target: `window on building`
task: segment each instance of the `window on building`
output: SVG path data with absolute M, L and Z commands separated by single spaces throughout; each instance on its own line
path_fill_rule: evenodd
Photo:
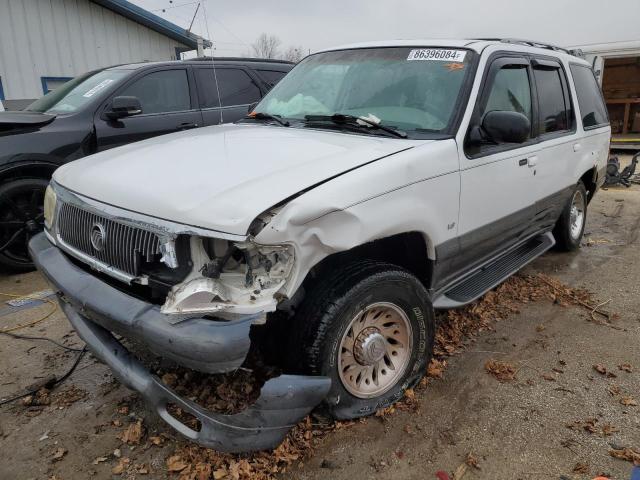
M 215 70 L 215 76 L 213 68 L 203 69 L 201 68 L 196 70 L 196 77 L 200 99 L 200 104 L 202 108 L 210 108 L 241 105 L 247 105 L 258 101 L 261 97 L 261 92 L 247 73 L 239 69 L 221 68 Z M 219 88 L 221 103 L 218 99 L 217 92 Z M 216 89 L 216 79 L 217 78 L 218 86 Z
M 580 65 L 571 65 L 571 70 L 577 94 L 579 107 L 584 129 L 593 128 L 604 125 L 609 124 L 608 115 L 601 91 L 591 68 Z
M 539 104 L 539 123 L 538 128 L 540 134 L 562 131 L 566 131 L 572 129 L 572 119 L 571 104 L 567 92 L 566 81 L 562 70 L 558 63 L 557 67 L 534 67 L 534 76 L 536 84 Z
M 72 77 L 41 77 L 43 92 L 45 95 L 63 85 L 72 79 Z
M 140 100 L 143 114 L 149 114 L 173 112 L 191 110 L 190 92 L 186 69 L 175 69 L 173 70 L 164 70 L 150 73 L 137 80 L 132 84 L 128 86 L 117 94 L 119 96 L 134 96 Z

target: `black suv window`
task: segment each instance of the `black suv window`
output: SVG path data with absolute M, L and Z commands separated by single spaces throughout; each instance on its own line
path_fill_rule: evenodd
M 609 123 L 607 111 L 603 99 L 601 91 L 591 68 L 581 65 L 572 64 L 570 67 L 576 89 L 580 111 L 582 118 L 583 126 L 585 129 L 598 127 Z
M 267 70 L 257 70 L 258 73 L 263 80 L 268 84 L 270 88 L 276 85 L 286 74 L 286 72 Z
M 191 110 L 189 85 L 186 69 L 178 69 L 176 70 L 166 70 L 149 73 L 128 86 L 122 91 L 118 93 L 118 96 L 136 96 L 140 101 L 142 106 L 143 114 L 150 114 Z
M 202 108 L 208 108 L 219 107 L 220 103 L 225 106 L 247 105 L 260 100 L 261 96 L 260 90 L 247 73 L 240 69 L 222 68 L 217 68 L 214 75 L 214 68 L 200 68 L 196 70 L 196 78 L 200 99 L 200 104 Z M 218 101 L 217 91 L 219 89 L 222 102 Z M 216 78 L 217 76 L 218 89 L 216 87 Z
M 538 130 L 540 134 L 571 130 L 573 124 L 573 116 L 571 108 L 571 103 L 567 91 L 567 83 L 560 65 L 556 63 L 545 62 L 545 65 L 540 65 L 534 66 L 534 76 L 536 84 L 539 106 L 539 119 Z
M 496 74 L 489 94 L 487 102 L 482 114 L 491 111 L 512 111 L 520 113 L 528 117 L 531 122 L 532 110 L 531 91 L 527 68 L 521 65 L 507 65 L 499 70 Z

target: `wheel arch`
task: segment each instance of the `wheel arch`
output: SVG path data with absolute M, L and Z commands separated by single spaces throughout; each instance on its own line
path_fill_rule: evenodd
M 49 160 L 33 159 L 28 159 L 6 165 L 0 170 L 0 183 L 4 183 L 8 181 L 24 178 L 37 178 L 50 179 L 53 173 L 59 166 L 59 164 Z
M 598 188 L 598 169 L 594 166 L 582 174 L 579 181 L 582 181 L 587 191 L 587 204 L 591 201 L 595 194 Z

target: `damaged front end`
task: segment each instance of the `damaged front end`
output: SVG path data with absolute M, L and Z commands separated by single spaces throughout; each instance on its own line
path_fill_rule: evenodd
M 275 310 L 294 268 L 295 254 L 290 245 L 260 245 L 248 238 L 214 238 L 201 231 L 172 230 L 158 221 L 153 224 L 119 217 L 109 208 L 79 201 L 59 189 L 57 193 L 65 202 L 74 201 L 73 210 L 60 204 L 48 205 L 47 232 L 31 239 L 29 249 L 36 265 L 55 287 L 63 310 L 78 333 L 97 357 L 108 364 L 121 382 L 140 393 L 164 420 L 185 436 L 205 446 L 228 452 L 240 452 L 273 448 L 281 442 L 288 430 L 324 399 L 330 387 L 329 378 L 284 375 L 268 380 L 262 387 L 260 396 L 252 406 L 234 415 L 217 414 L 179 396 L 152 373 L 113 336 L 118 335 L 176 364 L 205 373 L 224 373 L 238 368 L 244 363 L 251 346 L 250 332 L 253 325 L 265 323 L 267 313 Z M 170 414 L 169 403 L 196 417 L 201 427 L 197 432 Z

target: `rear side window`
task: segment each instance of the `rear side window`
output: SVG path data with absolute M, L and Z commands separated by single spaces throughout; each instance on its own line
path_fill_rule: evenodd
M 571 72 L 573 77 L 578 99 L 578 103 L 582 119 L 583 127 L 587 129 L 605 125 L 609 123 L 607 111 L 603 99 L 601 91 L 591 68 L 584 66 L 575 64 L 570 66 Z
M 276 85 L 286 74 L 286 72 L 267 70 L 257 70 L 258 73 L 263 80 L 268 84 L 270 88 Z
M 185 111 L 191 109 L 189 85 L 186 70 L 181 69 L 177 70 L 167 70 L 154 72 L 146 75 L 127 87 L 117 95 L 121 96 L 133 96 L 138 98 L 141 103 L 143 114 L 164 113 L 168 112 Z
M 536 84 L 539 106 L 539 119 L 538 130 L 540 134 L 550 133 L 569 130 L 573 127 L 571 104 L 567 91 L 566 82 L 563 71 L 558 63 L 557 67 L 534 67 L 534 76 Z
M 261 93 L 258 87 L 245 71 L 239 69 L 221 68 L 215 70 L 215 74 L 212 68 L 206 69 L 196 69 L 196 78 L 200 99 L 200 104 L 202 108 L 210 108 L 241 105 L 247 105 L 258 101 L 261 97 Z M 219 101 L 217 93 L 220 92 L 220 99 Z M 216 88 L 216 78 L 218 84 Z

